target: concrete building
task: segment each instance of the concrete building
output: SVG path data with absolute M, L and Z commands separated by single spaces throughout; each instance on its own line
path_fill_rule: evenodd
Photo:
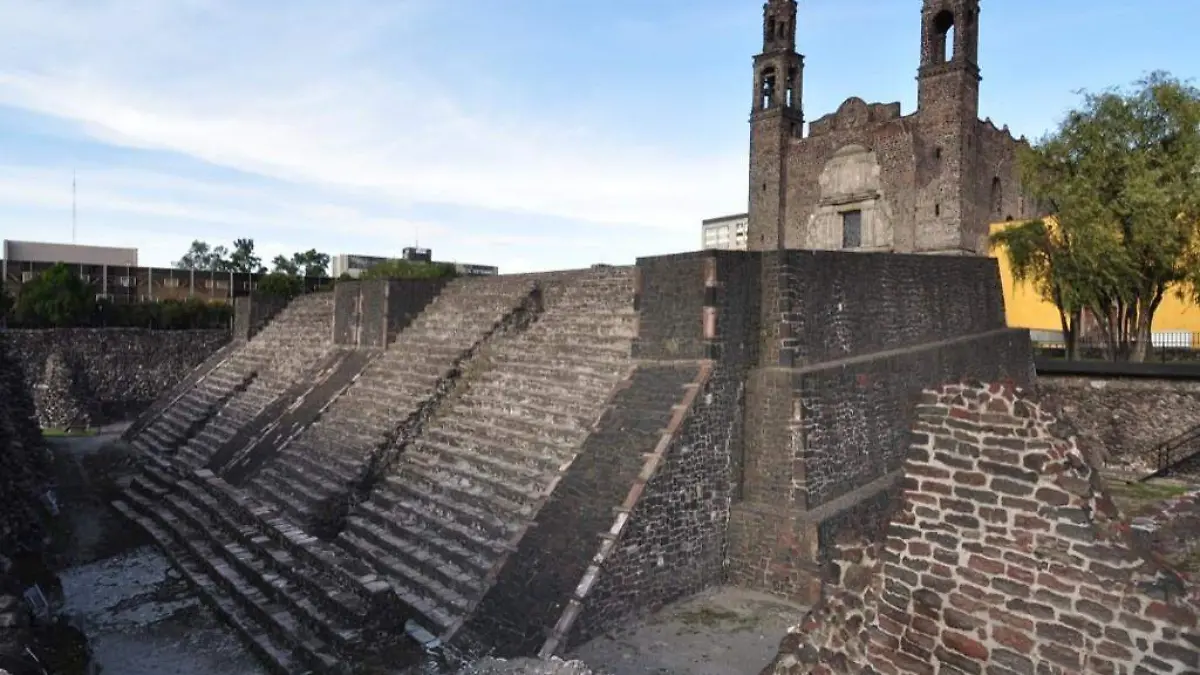
M 709 219 L 702 221 L 702 249 L 747 250 L 748 230 L 748 213 Z
M 337 278 L 345 274 L 356 279 L 365 271 L 376 265 L 396 259 L 391 257 L 359 255 L 355 254 L 340 254 L 333 257 L 331 262 L 332 276 Z M 481 265 L 462 263 L 452 263 L 460 275 L 469 276 L 488 276 L 498 274 L 498 268 L 494 266 Z M 400 259 L 417 262 L 433 262 L 430 248 L 404 248 Z
M 804 59 L 796 50 L 797 1 L 769 0 L 764 6 L 763 51 L 754 58 L 754 99 L 752 104 L 749 182 L 749 249 L 840 249 L 985 255 L 989 224 L 1038 215 L 1019 186 L 1015 155 L 1021 143 L 1008 130 L 978 118 L 980 75 L 978 48 L 980 24 L 980 0 L 923 0 L 919 38 L 918 106 L 915 112 L 902 116 L 899 103 L 868 103 L 857 97 L 848 98 L 837 111 L 810 122 L 806 133 L 802 102 Z
M 81 265 L 121 266 L 138 267 L 138 249 L 38 242 L 3 240 L 3 260 L 7 263 L 29 262 L 34 263 L 63 263 Z

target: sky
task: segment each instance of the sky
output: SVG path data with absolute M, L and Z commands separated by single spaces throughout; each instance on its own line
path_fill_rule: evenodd
M 72 241 L 72 175 L 76 179 L 74 240 L 82 244 L 138 247 L 141 265 L 168 266 L 196 239 L 215 245 L 252 237 L 263 259 L 312 248 L 325 252 L 398 256 L 404 246 L 430 247 L 436 259 L 498 265 L 503 273 L 633 263 L 636 257 L 697 249 L 700 220 L 746 210 L 751 58 L 761 48 L 761 0 L 337 0 L 0 0 L 0 239 Z M 1200 3 L 1187 0 L 991 0 L 981 5 L 981 115 L 1035 140 L 1054 127 L 1083 91 L 1127 84 L 1158 68 L 1188 79 L 1200 75 Z M 796 41 L 806 58 L 803 102 L 807 120 L 833 111 L 850 95 L 915 108 L 920 0 L 801 0 Z

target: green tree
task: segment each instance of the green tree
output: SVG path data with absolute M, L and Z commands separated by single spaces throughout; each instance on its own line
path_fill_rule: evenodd
M 257 283 L 257 289 L 260 293 L 290 298 L 300 294 L 303 290 L 303 279 L 297 275 L 276 271 L 261 277 Z
M 1052 228 L 1044 220 L 1013 226 L 992 237 L 993 244 L 1007 248 L 1014 272 L 1033 282 L 1045 298 L 1056 305 L 1072 337 L 1084 310 L 1096 318 L 1109 358 L 1142 361 L 1148 349 L 1153 316 L 1169 289 L 1200 296 L 1200 272 L 1197 268 L 1200 239 L 1200 90 L 1159 71 L 1136 83 L 1132 90 L 1085 94 L 1082 108 L 1070 112 L 1057 129 L 1021 155 L 1023 187 L 1053 214 Z
M 255 244 L 253 239 L 240 238 L 233 241 L 233 250 L 228 257 L 229 271 L 241 273 L 254 273 L 261 274 L 266 273 L 266 269 L 262 264 L 261 258 L 254 253 Z
M 272 260 L 273 272 L 291 275 L 300 275 L 308 277 L 327 277 L 330 258 L 328 254 L 318 252 L 314 248 L 304 252 L 293 253 L 290 258 L 279 254 Z
M 295 276 L 299 275 L 300 271 L 299 265 L 293 260 L 281 254 L 276 256 L 272 261 L 273 268 L 271 274 L 278 274 L 290 276 Z
M 360 275 L 360 279 L 440 278 L 457 276 L 455 265 L 448 263 L 430 263 L 397 259 L 393 259 L 373 266 Z
M 194 240 L 185 255 L 171 265 L 176 268 L 201 271 L 226 272 L 231 271 L 230 254 L 227 248 L 223 246 L 211 247 L 205 242 L 198 240 Z
M 83 324 L 89 320 L 96 307 L 94 289 L 73 272 L 66 264 L 58 263 L 22 287 L 16 303 L 16 318 L 24 324 L 62 327 Z

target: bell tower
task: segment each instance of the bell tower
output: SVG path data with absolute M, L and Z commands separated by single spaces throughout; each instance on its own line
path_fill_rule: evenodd
M 790 139 L 802 137 L 803 121 L 802 106 L 803 57 L 795 51 L 797 0 L 768 0 L 763 7 L 763 51 L 754 58 L 753 94 L 751 116 L 748 246 L 750 250 L 773 250 L 785 247 L 786 213 L 787 156 Z
M 915 250 L 926 252 L 976 254 L 986 231 L 981 232 L 974 193 L 977 184 L 979 143 L 978 130 L 980 70 L 978 62 L 980 0 L 924 0 L 921 15 L 921 56 L 918 77 L 918 115 L 925 145 L 918 160 L 918 172 L 922 186 L 917 204 Z

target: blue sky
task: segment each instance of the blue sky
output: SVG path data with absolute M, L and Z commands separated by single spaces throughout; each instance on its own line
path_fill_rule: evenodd
M 633 262 L 635 257 L 695 249 L 700 219 L 745 210 L 752 55 L 760 48 L 761 0 L 460 0 L 0 0 L 0 239 L 71 240 L 71 174 L 78 173 L 78 242 L 140 247 L 142 264 L 165 265 L 181 256 L 193 238 L 223 244 L 239 237 L 254 237 L 264 258 L 297 250 L 395 255 L 418 239 L 441 259 L 497 264 L 507 272 Z M 983 4 L 980 58 L 983 74 L 981 114 L 1036 139 L 1078 101 L 1075 91 L 1128 83 L 1156 68 L 1189 78 L 1200 75 L 1200 3 L 1184 0 L 992 0 Z M 849 95 L 915 107 L 919 0 L 801 0 L 798 47 L 806 57 L 804 104 L 808 120 L 832 111 Z

